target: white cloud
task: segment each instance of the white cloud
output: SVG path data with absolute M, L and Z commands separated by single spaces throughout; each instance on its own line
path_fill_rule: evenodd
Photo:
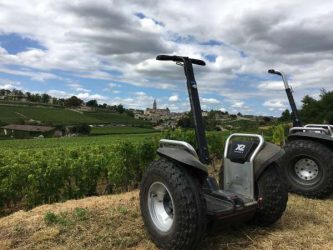
M 146 96 L 146 93 L 141 91 L 134 93 L 138 96 Z
M 177 95 L 174 95 L 170 96 L 168 100 L 171 102 L 178 102 L 179 100 L 179 96 Z
M 231 107 L 236 108 L 243 108 L 245 104 L 245 102 L 243 101 L 238 101 L 234 102 L 231 106 Z
M 213 55 L 215 60 L 207 61 L 207 67 L 194 66 L 200 92 L 217 94 L 239 102 L 241 95 L 243 104 L 236 104 L 235 108 L 249 108 L 248 99 L 252 97 L 271 98 L 282 98 L 283 93 L 274 91 L 283 88 L 282 82 L 266 80 L 259 82 L 259 87 L 252 85 L 248 88 L 239 88 L 236 84 L 240 78 L 250 75 L 256 79 L 274 79 L 265 72 L 271 67 L 285 71 L 291 79 L 298 99 L 308 93 L 318 92 L 322 87 L 332 91 L 333 61 L 332 45 L 333 19 L 333 2 L 328 0 L 317 2 L 297 0 L 293 1 L 283 0 L 275 2 L 225 0 L 199 1 L 167 1 L 105 0 L 95 1 L 91 0 L 70 2 L 65 0 L 25 1 L 14 0 L 1 3 L 0 33 L 5 34 L 15 33 L 38 42 L 42 48 L 31 48 L 15 54 L 10 54 L 0 45 L 0 72 L 20 76 L 26 76 L 35 81 L 46 81 L 52 79 L 64 80 L 52 70 L 63 70 L 70 76 L 112 81 L 118 83 L 107 87 L 114 94 L 120 93 L 115 89 L 123 83 L 152 88 L 166 89 L 179 93 L 186 93 L 183 70 L 170 62 L 158 62 L 154 59 L 157 54 L 180 54 L 204 59 L 208 55 Z M 76 87 L 73 91 L 85 94 L 92 92 L 81 87 Z M 141 19 L 134 15 L 138 10 L 146 16 Z M 216 44 L 209 45 L 209 40 L 217 40 Z M 11 65 L 17 66 L 14 71 Z
M 281 111 L 285 110 L 287 108 L 287 104 L 286 104 L 285 100 L 275 99 L 273 100 L 269 100 L 264 102 L 263 106 L 268 107 L 270 111 L 278 110 Z
M 121 85 L 114 83 L 109 83 L 108 86 L 108 88 L 113 89 L 113 88 L 117 88 L 121 87 Z
M 261 83 L 260 83 L 257 88 L 261 91 L 274 90 L 282 90 L 284 89 L 284 85 L 282 81 L 266 81 Z
M 53 97 L 60 98 L 68 98 L 72 96 L 72 94 L 70 93 L 65 92 L 67 91 L 55 90 L 50 90 L 46 92 L 48 93 L 46 94 L 48 94 Z
M 8 89 L 6 90 L 18 89 L 18 90 L 22 89 L 21 83 L 19 82 L 6 79 L 0 79 L 0 89 Z
M 220 102 L 220 101 L 214 98 L 202 98 L 202 103 L 205 104 L 219 104 Z
M 78 83 L 68 83 L 70 84 L 67 84 L 70 88 L 75 89 L 83 87 Z
M 5 68 L 6 67 L 2 68 L 0 67 L 0 72 L 7 74 L 15 75 L 20 76 L 25 76 L 30 77 L 31 80 L 40 81 L 38 82 L 43 82 L 47 80 L 56 79 L 62 79 L 62 78 L 56 75 L 51 73 L 39 72 L 30 71 L 23 69 L 25 70 L 16 70 Z M 1 63 L 0 65 L 1 66 Z

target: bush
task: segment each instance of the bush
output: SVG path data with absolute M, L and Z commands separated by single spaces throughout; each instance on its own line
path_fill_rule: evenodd
M 273 133 L 272 137 L 273 143 L 277 144 L 275 145 L 283 146 L 285 142 L 285 128 L 281 123 L 280 125 L 276 125 L 278 126 L 273 127 Z
M 85 135 L 89 135 L 91 131 L 91 127 L 89 125 L 85 124 L 79 124 L 81 125 L 77 125 L 70 128 L 71 133 L 73 133 Z

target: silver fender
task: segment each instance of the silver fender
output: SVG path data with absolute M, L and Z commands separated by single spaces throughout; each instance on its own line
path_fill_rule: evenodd
M 255 158 L 253 163 L 254 169 L 254 176 L 255 180 L 259 178 L 259 177 L 265 169 L 273 164 L 276 166 L 278 166 L 278 170 L 281 171 L 283 170 L 280 167 L 280 158 L 285 154 L 284 150 L 280 148 L 280 147 L 268 142 L 265 142 L 264 146 Z
M 208 170 L 207 166 L 201 163 L 198 158 L 197 158 L 192 154 L 185 150 L 180 148 L 164 147 L 160 148 L 158 148 L 157 152 L 160 156 L 170 160 L 186 166 L 191 167 L 198 169 L 202 171 L 206 174 L 208 174 Z

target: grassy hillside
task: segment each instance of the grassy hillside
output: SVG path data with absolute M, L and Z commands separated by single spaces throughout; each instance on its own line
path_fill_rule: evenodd
M 21 211 L 0 219 L 0 249 L 157 249 L 145 233 L 140 213 L 138 201 L 138 190 L 123 194 L 97 197 L 92 197 L 80 200 L 73 200 L 62 203 L 41 206 L 27 212 Z M 288 207 L 282 219 L 273 226 L 268 228 L 259 228 L 242 225 L 220 229 L 216 228 L 209 232 L 202 245 L 201 249 L 319 249 L 323 250 L 333 249 L 333 223 L 332 219 L 333 213 L 333 200 L 313 200 L 294 195 L 290 195 Z
M 9 106 L 4 106 L 0 105 L 0 124 L 3 123 L 7 124 L 8 123 L 16 123 L 25 119 L 25 117 L 19 114 L 17 109 L 13 107 Z
M 10 123 L 15 123 L 19 122 L 23 120 L 27 120 L 31 119 L 39 121 L 46 124 L 51 124 L 55 125 L 60 124 L 64 125 L 85 123 L 90 124 L 101 124 L 105 123 L 133 125 L 142 125 L 148 122 L 143 121 L 135 119 L 124 114 L 115 113 L 107 112 L 79 112 L 67 109 L 50 107 L 34 106 L 4 105 L 0 105 L 0 124 L 3 123 L 7 124 Z
M 119 134 L 135 134 L 152 133 L 157 132 L 157 131 L 151 128 L 130 127 L 124 127 L 117 126 L 113 127 L 96 127 L 92 128 L 90 135 L 100 135 Z
M 102 123 L 124 124 L 139 125 L 147 124 L 147 122 L 145 121 L 136 119 L 129 116 L 125 114 L 114 113 L 102 111 L 97 111 L 99 112 L 84 112 L 84 115 L 90 117 L 99 121 Z

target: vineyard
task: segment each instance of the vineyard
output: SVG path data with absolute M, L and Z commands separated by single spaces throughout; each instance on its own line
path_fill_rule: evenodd
M 151 128 L 132 127 L 120 126 L 114 126 L 112 127 L 93 127 L 90 134 L 93 135 L 99 135 L 118 134 L 137 134 L 150 133 L 157 132 L 157 131 Z
M 91 124 L 106 124 L 104 123 L 113 124 L 123 124 L 136 126 L 140 126 L 150 124 L 148 122 L 136 119 L 125 114 L 121 114 L 112 112 L 78 112 L 73 110 L 62 108 L 36 106 L 10 105 L 0 105 L 0 124 L 19 123 L 25 120 L 34 119 L 32 120 L 40 121 L 45 124 L 59 125 L 78 124 L 84 123 Z
M 33 140 L 24 140 L 0 142 L 0 206 L 3 214 L 22 208 L 31 208 L 40 204 L 49 203 L 88 196 L 119 192 L 129 190 L 137 187 L 144 169 L 156 156 L 155 152 L 160 138 L 166 138 L 184 140 L 194 145 L 195 137 L 192 131 L 184 132 L 178 130 L 161 134 L 157 134 L 118 136 L 104 136 L 63 139 Z M 212 159 L 222 157 L 223 142 L 226 135 L 222 133 L 208 133 L 208 141 Z

